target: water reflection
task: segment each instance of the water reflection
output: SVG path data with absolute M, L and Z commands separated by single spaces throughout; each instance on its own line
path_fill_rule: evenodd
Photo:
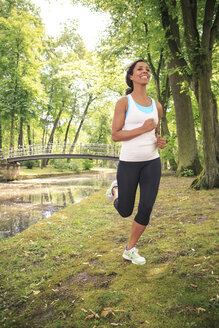
M 104 172 L 104 173 L 76 176 L 58 177 L 26 180 L 21 182 L 0 183 L 0 238 L 5 238 L 16 234 L 26 229 L 31 225 L 45 218 L 49 217 L 54 213 L 70 205 L 78 202 L 104 187 L 108 185 L 110 181 L 115 178 L 115 172 Z

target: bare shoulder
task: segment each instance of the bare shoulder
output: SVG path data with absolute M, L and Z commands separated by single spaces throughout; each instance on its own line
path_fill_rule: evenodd
M 126 111 L 128 107 L 128 100 L 126 96 L 121 97 L 119 100 L 118 100 L 116 104 L 116 108 L 120 109 L 121 111 L 122 109 Z
M 160 119 L 162 116 L 163 108 L 162 110 L 162 105 L 160 104 L 161 103 L 155 100 L 158 112 L 158 115 Z

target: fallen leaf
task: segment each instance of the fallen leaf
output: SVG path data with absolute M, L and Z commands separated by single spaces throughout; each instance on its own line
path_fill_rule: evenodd
M 108 307 L 106 309 L 105 307 L 101 313 L 101 317 L 105 317 L 104 318 L 110 315 L 110 314 L 115 315 L 112 309 Z
M 195 288 L 199 287 L 198 286 L 194 284 L 191 284 L 189 285 Z
M 198 314 L 201 312 L 206 312 L 206 309 L 199 307 L 198 309 L 197 307 Z
M 86 313 L 88 312 L 86 309 L 82 308 L 81 309 L 82 311 Z
M 40 293 L 39 289 L 38 291 L 33 291 L 34 296 L 35 295 L 38 295 Z
M 87 315 L 85 319 L 88 320 L 89 319 L 93 319 L 95 317 L 94 314 L 90 314 L 92 315 Z
M 63 312 L 60 312 L 61 317 L 64 319 L 66 318 L 66 314 L 62 311 Z
M 157 302 L 156 304 L 162 307 L 164 305 L 161 305 L 161 304 Z
M 100 318 L 98 314 L 99 313 L 94 312 L 93 310 L 89 309 L 89 310 L 94 316 L 94 317 L 98 319 L 99 318 Z

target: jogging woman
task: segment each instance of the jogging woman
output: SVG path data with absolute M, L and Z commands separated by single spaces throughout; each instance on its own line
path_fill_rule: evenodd
M 127 70 L 126 78 L 126 82 L 129 87 L 126 91 L 126 96 L 119 99 L 116 104 L 112 126 L 112 139 L 116 142 L 121 140 L 122 144 L 117 172 L 117 180 L 113 182 L 107 191 L 106 196 L 108 201 L 114 200 L 114 205 L 119 214 L 123 217 L 127 217 L 132 214 L 134 206 L 137 187 L 140 186 L 140 198 L 138 206 L 138 210 L 133 221 L 131 235 L 129 241 L 124 250 L 123 257 L 135 264 L 145 264 L 145 258 L 139 255 L 135 245 L 144 231 L 149 222 L 150 216 L 158 191 L 161 173 L 161 166 L 158 148 L 164 148 L 166 141 L 158 135 L 158 129 L 160 120 L 162 116 L 162 108 L 161 104 L 148 96 L 146 92 L 146 87 L 150 80 L 151 76 L 150 68 L 144 60 L 138 60 L 131 64 Z

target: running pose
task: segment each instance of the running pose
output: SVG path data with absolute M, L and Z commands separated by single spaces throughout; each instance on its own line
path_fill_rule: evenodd
M 145 258 L 139 255 L 135 245 L 144 231 L 149 222 L 150 216 L 158 191 L 161 173 L 161 166 L 158 148 L 164 148 L 166 141 L 158 135 L 158 129 L 160 120 L 162 116 L 162 108 L 161 104 L 148 96 L 146 92 L 146 87 L 150 80 L 151 75 L 149 65 L 143 60 L 138 60 L 131 64 L 127 70 L 126 78 L 126 82 L 129 87 L 126 91 L 126 96 L 119 99 L 116 105 L 114 115 L 112 126 L 112 138 L 115 142 L 122 141 L 122 145 L 117 172 L 117 180 L 112 183 L 106 194 L 107 200 L 110 201 L 114 200 L 114 205 L 119 214 L 123 217 L 127 217 L 131 215 L 133 211 L 137 187 L 140 186 L 140 198 L 137 213 L 133 222 L 131 234 L 129 241 L 124 250 L 123 257 L 135 264 L 145 264 Z

